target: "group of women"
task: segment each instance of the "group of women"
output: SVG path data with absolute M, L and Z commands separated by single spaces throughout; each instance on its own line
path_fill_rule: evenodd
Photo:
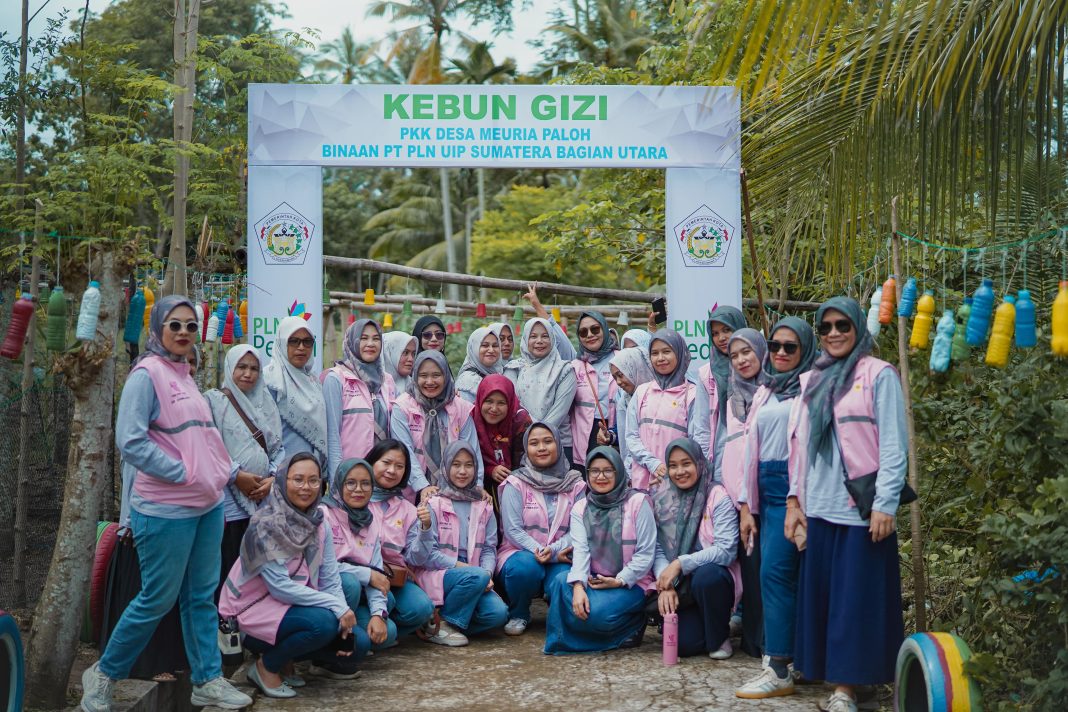
M 153 305 L 148 353 L 135 364 L 122 394 L 117 430 L 129 495 L 127 522 L 137 549 L 143 587 L 123 613 L 99 661 L 83 675 L 86 712 L 109 709 L 112 682 L 127 677 L 161 619 L 178 603 L 184 644 L 194 683 L 193 703 L 235 709 L 249 702 L 222 677 L 217 632 L 240 630 L 244 648 L 257 656 L 247 676 L 267 697 L 293 697 L 306 682 L 293 663 L 310 660 L 309 674 L 347 680 L 358 675 L 361 658 L 410 634 L 442 646 L 466 646 L 471 636 L 497 628 L 518 637 L 530 624 L 532 600 L 547 599 L 545 654 L 577 653 L 638 646 L 649 623 L 677 613 L 680 655 L 732 656 L 731 626 L 741 621 L 743 649 L 765 664 L 736 694 L 755 699 L 793 693 L 796 675 L 836 685 L 826 709 L 855 710 L 855 686 L 891 681 L 902 625 L 894 517 L 905 478 L 905 436 L 901 387 L 892 366 L 874 358 L 863 312 L 851 298 L 832 298 L 816 314 L 822 352 L 809 325 L 786 317 L 764 338 L 736 308 L 720 307 L 709 316 L 712 361 L 692 370 L 686 341 L 674 330 L 613 332 L 599 312 L 582 313 L 576 324 L 578 351 L 543 308 L 518 331 L 500 322 L 474 330 L 455 378 L 443 352 L 447 330 L 435 316 L 420 318 L 411 336 L 359 319 L 345 333 L 342 359 L 316 376 L 311 359 L 319 344 L 303 319 L 289 316 L 279 322 L 270 361 L 243 344 L 229 349 L 222 388 L 200 395 L 185 360 L 197 336 L 193 304 L 180 297 L 166 297 Z

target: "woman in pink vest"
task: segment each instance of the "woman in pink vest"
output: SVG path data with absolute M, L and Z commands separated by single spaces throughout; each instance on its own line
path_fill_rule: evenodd
M 667 476 L 667 466 L 661 459 L 669 443 L 679 437 L 690 436 L 707 450 L 709 434 L 706 420 L 698 416 L 696 400 L 697 387 L 685 378 L 691 357 L 684 338 L 672 329 L 661 329 L 654 335 L 649 348 L 650 359 L 655 379 L 636 388 L 628 407 L 626 429 L 626 449 L 632 461 L 630 472 L 630 486 L 647 492 L 653 489 Z
M 609 331 L 607 322 L 601 313 L 594 311 L 581 313 L 578 322 L 577 331 L 580 349 L 579 357 L 570 362 L 576 377 L 576 389 L 571 409 L 572 462 L 584 463 L 587 452 L 599 445 L 615 445 L 615 404 L 617 397 L 617 386 L 610 369 L 610 361 L 618 346 L 615 338 Z
M 521 635 L 529 625 L 531 600 L 550 588 L 549 583 L 559 575 L 565 575 L 571 564 L 570 516 L 573 505 L 584 495 L 585 487 L 582 475 L 564 458 L 558 436 L 550 424 L 534 422 L 526 432 L 524 440 L 525 450 L 522 466 L 512 471 L 500 489 L 503 536 L 497 566 L 498 579 L 509 600 L 508 621 L 504 632 L 509 635 Z
M 413 369 L 415 376 L 406 393 L 396 399 L 391 417 L 391 434 L 412 452 L 410 487 L 425 501 L 440 485 L 444 475 L 442 459 L 447 445 L 458 440 L 466 441 L 474 451 L 478 451 L 477 433 L 471 415 L 473 404 L 456 395 L 452 374 L 443 354 L 434 350 L 427 350 L 418 355 Z M 482 463 L 480 458 L 476 464 L 478 489 L 482 487 L 483 477 Z
M 738 498 L 741 541 L 752 541 L 760 550 L 759 591 L 762 600 L 765 666 L 761 673 L 745 683 L 735 694 L 745 699 L 761 699 L 793 693 L 793 666 L 797 579 L 800 555 L 795 545 L 782 534 L 789 486 L 787 468 L 788 451 L 787 430 L 793 402 L 799 394 L 801 378 L 810 369 L 815 358 L 815 337 L 810 325 L 796 317 L 784 317 L 772 327 L 764 368 L 766 383 L 754 394 L 745 438 L 743 474 Z
M 412 558 L 419 530 L 416 507 L 404 496 L 410 475 L 411 461 L 407 448 L 396 439 L 386 439 L 373 447 L 367 458 L 372 468 L 373 490 L 369 507 L 379 530 L 383 563 L 387 574 L 392 578 L 388 602 L 391 620 L 395 623 L 398 636 L 406 636 L 420 629 L 431 620 L 434 614 L 434 606 L 427 595 L 411 578 Z
M 344 339 L 343 359 L 322 374 L 321 381 L 326 410 L 328 461 L 326 472 L 334 473 L 343 459 L 365 457 L 375 443 L 388 437 L 390 411 L 396 395 L 393 379 L 384 369 L 382 355 L 382 332 L 380 326 L 372 319 L 359 319 L 347 328 Z
M 443 456 L 443 475 L 438 492 L 418 508 L 420 531 L 413 554 L 415 579 L 438 608 L 440 619 L 436 627 L 429 626 L 422 635 L 428 642 L 450 647 L 467 646 L 468 636 L 503 626 L 507 619 L 507 606 L 493 590 L 492 576 L 496 563 L 497 529 L 491 503 L 486 500 L 475 479 L 477 450 L 464 441 L 456 441 L 448 445 Z
M 633 347 L 626 347 L 615 353 L 610 360 L 610 370 L 618 388 L 615 407 L 615 420 L 617 432 L 616 440 L 621 457 L 629 473 L 631 466 L 631 459 L 626 447 L 626 429 L 627 411 L 633 395 L 638 386 L 651 381 L 655 378 L 648 356 L 648 343 L 645 348 Z
M 264 369 L 261 376 L 279 411 L 283 428 L 283 444 L 287 453 L 311 452 L 318 458 L 321 465 L 325 466 L 328 459 L 326 408 L 321 384 L 312 371 L 316 340 L 303 317 L 288 316 L 278 322 L 270 361 Z
M 545 654 L 560 654 L 603 651 L 623 647 L 635 647 L 640 644 L 646 624 L 645 607 L 647 594 L 655 593 L 655 582 L 651 572 L 656 546 L 656 522 L 648 495 L 630 487 L 618 451 L 601 445 L 588 455 L 586 476 L 588 487 L 586 497 L 575 504 L 571 511 L 570 533 L 573 548 L 571 569 L 566 576 L 559 576 L 550 582 L 550 603 L 546 631 Z
M 468 340 L 466 357 L 456 377 L 456 388 L 458 395 L 474 403 L 479 384 L 484 377 L 497 373 L 501 373 L 503 369 L 499 338 L 490 327 L 479 327 L 474 330 Z
M 726 423 L 725 419 L 730 367 L 730 360 L 727 348 L 730 337 L 735 331 L 747 327 L 745 316 L 738 308 L 722 304 L 710 313 L 707 325 L 710 343 L 710 360 L 698 369 L 698 413 L 700 418 L 707 419 L 710 438 L 707 454 L 713 465 L 713 471 L 719 478 Z
M 472 414 L 477 434 L 485 475 L 484 487 L 493 499 L 494 509 L 500 524 L 498 488 L 511 473 L 512 469 L 520 463 L 524 453 L 523 436 L 532 421 L 528 413 L 520 407 L 511 381 L 501 375 L 493 374 L 482 380 L 476 393 L 475 407 Z
M 678 438 L 667 447 L 668 481 L 655 494 L 653 500 L 658 532 L 654 571 L 657 576 L 659 614 L 678 613 L 678 653 L 683 656 L 706 654 L 713 659 L 728 659 L 733 653 L 729 633 L 731 612 L 741 596 L 741 575 L 736 559 L 738 532 L 738 520 L 734 506 L 722 486 L 714 482 L 712 473 L 703 449 L 690 438 Z
M 417 348 L 417 342 L 414 336 L 402 331 L 393 330 L 383 335 L 383 364 L 386 371 L 394 380 L 395 393 L 399 394 L 405 392 L 410 381 Z
M 305 686 L 305 681 L 293 673 L 293 662 L 312 660 L 311 674 L 337 679 L 350 679 L 356 676 L 358 663 L 371 645 L 365 632 L 356 626 L 356 619 L 343 594 L 330 528 L 320 508 L 321 476 L 317 459 L 310 453 L 296 453 L 280 470 L 273 492 L 255 513 L 242 543 L 240 556 L 227 578 L 219 605 L 219 616 L 234 619 L 243 635 L 243 646 L 261 657 L 247 671 L 248 680 L 270 698 L 289 698 L 297 695 L 293 688 Z
M 363 459 L 352 458 L 343 460 L 328 487 L 328 493 L 323 499 L 323 512 L 331 530 L 345 600 L 356 615 L 358 627 L 366 630 L 373 649 L 378 650 L 396 645 L 397 631 L 396 624 L 389 619 L 390 579 L 386 574 L 382 555 L 381 536 L 381 522 L 375 519 L 369 506 L 373 489 L 372 466 Z
M 109 711 L 114 681 L 125 679 L 162 619 L 179 601 L 185 646 L 193 685 L 191 704 L 237 709 L 251 704 L 251 699 L 231 686 L 222 676 L 220 652 L 217 643 L 218 623 L 213 598 L 220 567 L 220 544 L 224 527 L 223 488 L 244 473 L 231 460 L 212 418 L 212 412 L 193 381 L 186 358 L 198 337 L 198 325 L 193 305 L 187 298 L 172 294 L 157 301 L 151 310 L 146 352 L 136 363 L 124 385 L 116 425 L 116 442 L 125 463 L 135 470 L 130 498 L 130 523 L 139 560 L 142 589 L 125 610 L 98 661 L 84 671 L 81 708 L 89 712 Z
M 869 355 L 873 345 L 862 307 L 850 297 L 834 297 L 820 306 L 815 317 L 823 351 L 805 380 L 790 419 L 789 490 L 785 528 L 786 538 L 806 545 L 799 571 L 795 665 L 806 678 L 824 680 L 837 686 L 824 707 L 833 712 L 855 712 L 855 686 L 886 684 L 894 680 L 896 654 L 904 638 L 895 516 L 903 495 L 912 495 L 905 482 L 907 470 L 907 437 L 902 386 L 893 366 Z

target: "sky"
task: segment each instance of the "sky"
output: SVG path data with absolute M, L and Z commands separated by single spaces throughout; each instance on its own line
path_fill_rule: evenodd
M 281 28 L 291 29 L 314 28 L 320 32 L 320 42 L 330 41 L 338 37 L 346 25 L 350 25 L 358 40 L 380 39 L 391 30 L 390 22 L 381 18 L 366 18 L 366 10 L 372 0 L 289 0 L 288 5 L 290 17 L 276 23 Z M 492 40 L 494 58 L 515 57 L 520 71 L 529 71 L 535 66 L 539 58 L 538 52 L 527 43 L 539 36 L 548 22 L 548 13 L 558 3 L 553 0 L 531 0 L 527 3 L 517 2 L 514 20 L 516 28 L 513 33 L 492 37 L 488 31 L 476 31 L 469 23 L 461 19 L 455 23 L 455 30 L 473 35 L 481 40 Z M 0 31 L 6 32 L 9 38 L 18 37 L 21 14 L 21 0 L 0 0 Z M 63 9 L 68 9 L 68 18 L 74 18 L 84 7 L 84 1 L 70 0 L 48 0 L 44 9 L 31 24 L 31 35 L 43 25 L 43 17 L 56 15 Z M 111 0 L 89 0 L 89 9 L 97 14 L 111 4 Z M 46 0 L 30 0 L 30 15 L 44 4 Z M 167 4 L 167 0 L 158 0 L 161 5 Z

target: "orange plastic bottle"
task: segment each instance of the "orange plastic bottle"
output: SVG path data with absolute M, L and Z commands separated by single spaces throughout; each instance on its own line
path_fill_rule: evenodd
M 1061 281 L 1059 285 L 1059 291 L 1053 303 L 1051 320 L 1052 324 L 1052 334 L 1051 345 L 1053 354 L 1060 357 L 1068 357 L 1068 281 Z
M 879 311 L 879 323 L 885 325 L 890 324 L 896 312 L 897 305 L 896 292 L 896 282 L 895 275 L 891 275 L 883 284 L 881 301 Z

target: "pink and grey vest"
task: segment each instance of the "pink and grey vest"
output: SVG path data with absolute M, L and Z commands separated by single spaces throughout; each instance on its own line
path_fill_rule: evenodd
M 639 512 L 643 504 L 647 504 L 652 507 L 648 494 L 640 491 L 634 491 L 623 507 L 622 555 L 624 568 L 633 557 L 637 542 L 636 525 Z M 655 590 L 656 582 L 652 572 L 651 561 L 650 567 L 637 582 L 637 586 L 647 592 Z M 574 504 L 572 511 L 581 520 L 587 505 L 587 499 L 583 498 Z M 620 572 L 595 572 L 591 570 L 591 574 L 596 573 L 605 576 L 615 576 Z
M 329 373 L 334 373 L 341 381 L 341 418 L 340 441 L 342 459 L 366 457 L 375 443 L 374 399 L 382 398 L 386 407 L 387 417 L 395 399 L 395 385 L 392 376 L 387 373 L 383 374 L 383 381 L 379 395 L 372 395 L 365 382 L 346 366 L 336 365 L 322 373 L 320 378 L 322 382 Z
M 457 557 L 459 550 L 459 524 L 458 515 L 454 512 L 451 501 L 447 497 L 435 496 L 429 500 L 429 506 L 433 511 L 437 526 L 437 547 L 445 556 Z M 468 540 L 466 544 L 466 560 L 473 566 L 478 566 L 485 541 L 488 521 L 493 516 L 492 505 L 482 500 L 471 503 L 470 518 L 467 528 Z M 432 570 L 415 567 L 412 572 L 418 584 L 437 607 L 443 604 L 443 585 L 445 569 Z
M 759 433 L 756 424 L 757 411 L 770 399 L 771 392 L 766 386 L 761 386 L 754 395 L 746 422 L 742 423 L 735 417 L 729 403 L 726 409 L 727 431 L 721 464 L 721 480 L 736 507 L 740 508 L 739 498 L 744 480 L 748 507 L 755 514 L 759 513 L 758 475 L 759 469 Z
M 587 453 L 587 449 L 594 420 L 599 417 L 598 404 L 598 375 L 594 367 L 579 358 L 570 362 L 577 378 L 577 387 L 571 410 L 570 421 L 574 462 L 584 463 Z M 613 378 L 609 384 L 609 405 L 603 414 L 608 427 L 615 426 L 615 400 L 618 386 Z
M 550 546 L 569 532 L 571 511 L 580 494 L 585 491 L 586 486 L 583 481 L 578 481 L 571 490 L 557 495 L 553 522 L 548 522 L 548 511 L 544 494 L 534 489 L 530 485 L 514 476 L 509 476 L 501 485 L 502 490 L 498 494 L 503 497 L 503 487 L 514 487 L 522 499 L 522 523 L 524 531 L 543 547 Z M 504 535 L 499 549 L 496 569 L 498 573 L 509 557 L 522 550 Z
M 689 408 L 696 395 L 696 385 L 687 381 L 680 385 L 663 391 L 655 382 L 647 382 L 637 387 L 632 397 L 629 407 L 635 407 L 639 438 L 647 450 L 655 457 L 663 461 L 667 447 L 674 439 L 688 436 L 688 418 Z M 645 491 L 649 490 L 652 473 L 632 456 L 631 487 Z
M 709 443 L 706 456 L 710 463 L 714 461 L 714 455 L 719 416 L 718 409 L 718 397 L 717 384 L 712 373 L 710 364 L 706 363 L 698 371 L 698 380 L 708 395 L 709 413 L 695 414 L 696 417 L 704 417 L 708 419 L 709 431 Z
M 423 448 L 423 437 L 426 420 L 426 415 L 423 410 L 409 394 L 405 393 L 398 397 L 394 404 L 394 408 L 399 408 L 405 415 L 412 439 L 414 452 L 425 472 L 429 464 L 426 453 Z M 460 431 L 471 418 L 473 404 L 457 395 L 444 407 L 448 420 L 448 443 L 460 439 Z
M 203 509 L 218 503 L 223 499 L 223 489 L 229 479 L 231 461 L 221 437 L 215 426 L 210 408 L 189 373 L 188 364 L 175 362 L 156 356 L 150 356 L 140 361 L 133 370 L 143 370 L 150 376 L 160 408 L 159 418 L 149 424 L 148 437 L 166 455 L 183 463 L 186 478 L 179 484 L 138 471 L 133 488 L 142 499 L 155 503 Z
M 710 491 L 709 496 L 698 532 L 698 539 L 702 548 L 713 547 L 715 540 L 714 532 L 715 524 L 713 517 L 715 508 L 723 498 L 729 496 L 727 492 L 722 486 L 717 484 Z M 736 607 L 742 596 L 743 587 L 739 562 L 736 558 L 727 568 L 732 576 L 734 587 L 734 606 Z
M 405 498 L 397 496 L 381 502 L 372 502 L 368 505 L 372 510 L 381 543 L 383 560 L 392 566 L 409 566 L 404 557 L 404 553 L 408 533 L 418 518 L 416 507 Z
M 324 514 L 325 523 L 329 525 L 332 537 L 336 561 L 362 566 L 370 565 L 374 549 L 380 538 L 381 523 L 373 517 L 370 525 L 361 529 L 360 534 L 354 534 L 351 530 L 346 512 L 337 508 L 319 505 Z

